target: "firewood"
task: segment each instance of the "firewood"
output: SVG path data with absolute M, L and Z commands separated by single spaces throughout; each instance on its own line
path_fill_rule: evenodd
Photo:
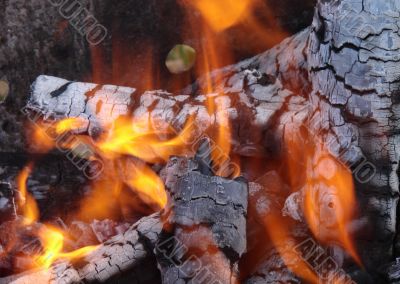
M 203 133 L 218 125 L 217 114 L 211 116 L 204 105 L 204 101 L 207 96 L 215 99 L 216 104 L 223 106 L 221 112 L 227 112 L 231 118 L 233 151 L 247 156 L 264 155 L 271 152 L 275 142 L 281 140 L 282 127 L 290 120 L 303 119 L 306 106 L 305 96 L 309 85 L 307 78 L 304 50 L 309 30 L 305 30 L 299 34 L 286 40 L 278 46 L 256 57 L 212 73 L 211 78 L 217 82 L 213 94 L 209 94 L 199 91 L 193 95 L 193 89 L 203 90 L 206 83 L 201 79 L 192 86 L 185 89 L 180 93 L 174 94 L 164 91 L 148 91 L 142 94 L 135 93 L 134 89 L 111 86 L 97 86 L 93 84 L 70 82 L 62 79 L 49 76 L 39 76 L 32 86 L 32 93 L 25 110 L 33 110 L 46 118 L 60 119 L 70 117 L 80 117 L 88 123 L 77 133 L 88 133 L 95 136 L 101 122 L 107 122 L 115 119 L 119 116 L 126 115 L 136 118 L 149 117 L 149 122 L 157 129 L 161 130 L 158 121 L 166 122 L 174 126 L 178 133 L 183 128 L 190 115 L 194 115 L 193 125 L 195 133 Z M 266 139 L 264 132 L 269 134 L 271 139 Z M 222 78 L 220 83 L 216 78 Z M 277 129 L 275 134 L 272 129 Z
M 179 163 L 193 164 L 195 165 L 168 184 L 168 191 L 171 197 L 161 217 L 163 221 L 163 230 L 157 243 L 156 254 L 162 277 L 162 283 L 238 283 L 239 272 L 238 267 L 239 260 L 246 250 L 246 238 L 247 190 L 247 183 L 242 180 L 231 180 L 211 175 L 209 170 L 204 170 L 204 166 L 199 166 L 200 160 L 187 161 L 181 159 Z M 176 161 L 172 161 L 166 168 L 176 168 Z M 199 151 L 210 152 L 203 144 Z M 168 175 L 175 175 L 175 170 L 170 170 Z M 202 143 L 208 144 L 208 141 Z
M 103 283 L 114 278 L 129 280 L 133 283 L 142 283 L 141 281 L 149 283 L 153 283 L 158 281 L 159 275 L 152 251 L 157 241 L 162 228 L 162 224 L 159 218 L 159 214 L 154 214 L 139 221 L 123 234 L 113 237 L 83 259 L 75 263 L 63 262 L 57 264 L 48 270 L 40 270 L 0 279 L 0 283 L 12 283 L 16 284 L 31 283 L 62 283 L 97 282 Z M 129 272 L 125 276 L 124 272 Z
M 299 130 L 305 125 L 309 135 L 319 139 L 321 143 L 329 145 L 330 154 L 349 168 L 352 172 L 356 188 L 359 214 L 368 220 L 368 225 L 358 228 L 354 236 L 363 264 L 375 277 L 379 277 L 378 267 L 383 263 L 388 263 L 398 255 L 393 252 L 393 241 L 396 236 L 396 213 L 399 190 L 398 168 L 399 160 L 399 114 L 397 97 L 399 70 L 398 44 L 399 40 L 397 20 L 399 7 L 396 0 L 356 1 L 347 0 L 337 1 L 320 0 L 317 5 L 315 16 L 311 27 L 261 55 L 212 73 L 216 83 L 214 92 L 222 94 L 218 99 L 229 116 L 232 126 L 232 146 L 235 153 L 245 156 L 276 158 L 285 153 L 284 140 L 293 130 Z M 161 91 L 152 91 L 134 95 L 129 111 L 117 113 L 135 117 L 147 116 L 152 124 L 159 119 L 170 123 L 178 129 L 182 129 L 190 114 L 195 114 L 197 131 L 204 132 L 218 124 L 215 114 L 209 115 L 203 103 L 207 97 L 216 95 L 204 93 L 205 79 L 201 80 L 176 95 Z M 85 103 L 78 113 L 70 114 L 70 105 L 63 102 L 72 102 L 69 87 L 60 91 L 59 79 L 41 76 L 33 86 L 33 94 L 27 106 L 43 115 L 60 118 L 85 114 Z M 76 90 L 76 96 L 85 102 L 86 90 Z M 56 91 L 58 95 L 52 99 L 51 94 Z M 103 112 L 101 106 L 94 114 Z M 43 104 L 47 99 L 53 103 Z

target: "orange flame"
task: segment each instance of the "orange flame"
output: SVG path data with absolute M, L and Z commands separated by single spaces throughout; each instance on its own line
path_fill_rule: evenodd
M 99 246 L 87 246 L 71 252 L 63 252 L 64 240 L 64 232 L 54 227 L 48 226 L 43 227 L 39 233 L 40 238 L 44 249 L 42 254 L 39 255 L 35 258 L 40 267 L 44 268 L 48 268 L 56 261 L 62 259 L 68 260 L 72 260 L 77 258 L 81 258 L 87 255 L 96 249 Z
M 164 208 L 167 202 L 167 196 L 165 190 L 164 185 L 160 178 L 150 168 L 146 166 L 142 166 L 141 168 L 134 166 L 132 173 L 133 177 L 127 181 L 128 185 L 139 192 L 143 198 L 148 203 L 155 202 L 160 208 Z
M 361 261 L 357 253 L 349 232 L 348 227 L 354 216 L 354 209 L 356 206 L 356 200 L 352 174 L 348 167 L 330 153 L 322 138 L 308 134 L 306 139 L 303 134 L 299 140 L 297 134 L 293 132 L 286 137 L 286 142 L 290 154 L 290 158 L 288 162 L 290 179 L 293 191 L 299 190 L 298 186 L 303 186 L 303 192 L 304 200 L 303 209 L 305 218 L 312 232 L 318 241 L 323 244 L 330 244 L 334 243 L 342 246 L 357 263 L 358 265 L 362 266 Z
M 307 163 L 307 181 L 305 191 L 305 196 L 304 213 L 311 230 L 318 240 L 323 243 L 333 242 L 337 242 L 344 247 L 357 263 L 361 265 L 361 261 L 352 242 L 346 226 L 351 220 L 355 204 L 354 186 L 351 173 L 346 166 L 335 159 L 328 153 L 318 151 Z
M 236 24 L 245 17 L 255 0 L 243 0 L 239 1 L 235 0 L 194 0 L 187 3 L 191 4 L 199 11 L 206 21 L 215 31 L 220 32 Z
M 30 163 L 23 169 L 17 177 L 17 184 L 19 192 L 18 205 L 22 212 L 22 216 L 24 217 L 24 221 L 23 221 L 25 225 L 29 225 L 33 223 L 37 220 L 39 216 L 39 212 L 38 207 L 34 198 L 28 193 L 27 186 L 27 181 L 31 173 L 34 165 Z
M 265 218 L 264 223 L 267 229 L 267 233 L 270 237 L 274 245 L 285 264 L 290 270 L 298 276 L 305 280 L 309 283 L 319 283 L 318 277 L 315 271 L 312 270 L 307 263 L 303 260 L 303 256 L 298 253 L 295 248 L 297 242 L 289 235 L 289 225 L 283 220 L 281 216 L 277 216 L 273 214 L 271 214 Z

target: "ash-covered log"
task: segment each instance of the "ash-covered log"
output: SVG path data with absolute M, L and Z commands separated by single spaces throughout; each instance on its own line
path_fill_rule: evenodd
M 375 278 L 379 280 L 379 267 L 383 263 L 388 263 L 400 253 L 393 248 L 398 247 L 397 213 L 399 182 L 398 176 L 399 152 L 398 102 L 399 80 L 399 38 L 397 21 L 400 8 L 396 0 L 356 1 L 349 0 L 335 1 L 320 0 L 317 5 L 314 21 L 311 27 L 261 55 L 213 73 L 210 78 L 223 78 L 215 87 L 215 92 L 223 95 L 215 98 L 217 104 L 223 106 L 223 112 L 228 113 L 232 126 L 232 143 L 234 152 L 244 156 L 280 158 L 288 153 L 283 145 L 288 135 L 305 127 L 308 137 L 317 137 L 324 144 L 328 144 L 331 155 L 351 170 L 355 181 L 359 214 L 366 219 L 367 226 L 359 227 L 354 235 L 362 263 Z M 154 124 L 159 118 L 174 125 L 178 129 L 182 129 L 190 114 L 195 114 L 198 131 L 202 132 L 218 124 L 217 113 L 208 114 L 203 100 L 214 95 L 203 93 L 205 80 L 200 79 L 196 84 L 175 95 L 161 91 L 152 91 L 134 95 L 127 112 L 118 113 L 134 117 L 146 117 Z M 55 83 L 60 79 L 40 76 L 34 86 L 33 95 L 27 107 L 43 114 L 59 118 L 70 117 L 72 99 L 68 85 L 65 90 Z M 76 94 L 84 104 L 87 97 L 87 89 L 76 90 Z M 85 105 L 73 117 L 85 112 Z M 102 103 L 99 107 L 94 114 L 101 113 Z M 52 103 L 42 104 L 49 99 Z M 301 187 L 292 190 L 301 191 Z M 54 91 L 58 96 L 52 97 Z M 299 140 L 307 139 L 298 136 Z
M 210 160 L 205 153 L 209 153 L 208 149 L 204 147 L 195 159 L 173 157 L 163 171 L 162 176 L 170 196 L 168 205 L 161 213 L 144 218 L 134 225 L 126 232 L 107 241 L 93 252 L 79 261 L 69 263 L 64 261 L 45 271 L 41 271 L 0 279 L 0 283 L 10 283 L 19 284 L 39 281 L 43 283 L 64 283 L 122 281 L 128 279 L 137 283 L 159 283 L 159 275 L 156 262 L 160 271 L 162 283 L 172 283 L 196 281 L 212 281 L 216 283 L 237 283 L 239 275 L 238 263 L 246 248 L 247 183 L 241 179 L 231 180 L 211 175 L 210 169 L 205 171 Z
M 307 78 L 307 65 L 304 55 L 309 29 L 286 40 L 276 47 L 256 57 L 211 73 L 211 79 L 217 82 L 212 94 L 205 93 L 205 79 L 201 79 L 178 94 L 174 94 L 164 91 L 150 91 L 140 94 L 131 89 L 112 86 L 97 86 L 97 90 L 93 91 L 96 85 L 81 83 L 69 83 L 63 79 L 47 76 L 39 76 L 32 86 L 32 93 L 26 107 L 44 116 L 58 119 L 72 117 L 79 117 L 87 121 L 88 127 L 83 127 L 82 133 L 89 131 L 90 136 L 98 132 L 92 133 L 104 119 L 114 119 L 121 114 L 137 118 L 148 118 L 150 125 L 161 131 L 160 120 L 175 127 L 177 131 L 182 130 L 190 115 L 194 116 L 193 126 L 198 134 L 210 131 L 220 123 L 217 113 L 209 114 L 204 102 L 208 96 L 218 105 L 220 113 L 228 113 L 231 120 L 233 152 L 247 156 L 266 155 L 274 152 L 275 144 L 282 140 L 282 127 L 293 120 L 302 119 L 306 116 L 306 100 L 310 84 Z M 127 99 L 129 93 L 133 94 L 131 100 Z
M 174 158 L 170 161 L 165 170 L 165 179 L 170 198 L 168 203 L 161 217 L 164 223 L 162 232 L 157 244 L 156 254 L 162 277 L 162 283 L 237 283 L 239 278 L 239 271 L 238 262 L 246 250 L 246 223 L 248 192 L 246 181 L 239 179 L 231 180 L 220 177 L 213 176 L 211 169 L 211 158 L 207 156 L 210 152 L 209 141 L 204 141 L 195 160 L 191 160 L 179 158 Z

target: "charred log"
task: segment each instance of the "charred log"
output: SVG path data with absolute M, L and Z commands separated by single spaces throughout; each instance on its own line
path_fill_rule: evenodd
M 156 250 L 156 255 L 162 276 L 162 283 L 237 283 L 239 278 L 239 270 L 238 263 L 240 258 L 246 250 L 247 185 L 245 181 L 239 180 L 230 180 L 211 175 L 210 170 L 205 170 L 202 160 L 210 161 L 204 153 L 211 152 L 203 144 L 199 151 L 206 151 L 198 154 L 196 160 L 181 159 L 177 161 L 172 160 L 166 169 L 166 177 L 168 189 L 171 198 L 162 215 L 164 225 Z M 180 168 L 186 168 L 186 172 L 182 170 L 177 178 L 176 175 L 177 163 L 181 164 Z
M 232 66 L 213 72 L 210 76 L 216 83 L 213 94 L 208 94 L 203 92 L 206 82 L 201 79 L 192 86 L 175 95 L 164 91 L 149 91 L 142 94 L 134 94 L 131 101 L 129 95 L 134 93 L 134 89 L 81 83 L 69 83 L 64 80 L 47 76 L 40 76 L 32 86 L 32 93 L 26 108 L 37 112 L 47 118 L 51 117 L 57 119 L 72 117 L 79 117 L 87 121 L 87 127 L 83 127 L 82 133 L 89 131 L 90 135 L 95 135 L 98 126 L 102 120 L 127 115 L 137 118 L 148 117 L 153 127 L 160 130 L 159 120 L 166 122 L 175 127 L 177 131 L 182 130 L 190 115 L 195 115 L 195 120 L 193 124 L 196 128 L 196 133 L 205 133 L 218 125 L 218 114 L 209 114 L 204 104 L 204 100 L 208 97 L 213 98 L 216 104 L 223 106 L 220 111 L 229 113 L 231 119 L 233 150 L 238 153 L 246 156 L 265 155 L 272 152 L 275 147 L 274 142 L 281 141 L 282 129 L 286 123 L 303 117 L 309 86 L 307 75 L 307 65 L 304 53 L 309 30 L 305 30 L 299 34 L 285 41 L 273 49 L 253 58 Z M 216 97 L 217 93 L 224 94 Z
M 398 45 L 394 44 L 399 39 L 397 21 L 399 6 L 395 1 L 322 1 L 318 3 L 312 27 L 287 40 L 264 54 L 212 73 L 216 83 L 213 91 L 224 95 L 220 96 L 205 93 L 205 80 L 201 80 L 176 95 L 161 91 L 152 91 L 134 95 L 130 103 L 127 93 L 133 94 L 133 89 L 124 89 L 124 96 L 116 96 L 118 101 L 107 103 L 107 95 L 98 100 L 95 111 L 87 104 L 99 89 L 114 94 L 118 87 L 90 86 L 79 83 L 69 83 L 53 77 L 42 76 L 37 79 L 27 108 L 47 117 L 59 119 L 69 117 L 83 117 L 89 126 L 81 131 L 94 136 L 102 114 L 107 113 L 115 117 L 122 115 L 147 118 L 155 127 L 159 118 L 181 130 L 190 114 L 194 114 L 198 133 L 203 133 L 218 125 L 217 113 L 209 114 L 203 103 L 206 98 L 215 98 L 216 104 L 223 106 L 223 112 L 228 113 L 233 128 L 232 135 L 233 152 L 243 156 L 265 156 L 274 157 L 286 154 L 283 145 L 286 137 L 290 135 L 287 130 L 300 130 L 306 126 L 307 137 L 316 136 L 325 144 L 329 145 L 329 153 L 353 171 L 361 216 L 368 221 L 359 220 L 354 233 L 363 264 L 377 278 L 379 274 L 378 268 L 382 262 L 389 263 L 397 254 L 393 251 L 396 232 L 396 220 L 398 197 L 399 132 L 397 127 L 399 116 L 397 95 L 398 89 Z M 186 241 L 188 232 L 181 228 L 185 224 L 177 219 L 169 219 L 168 214 L 166 218 L 173 228 L 163 228 L 174 236 L 179 232 Z M 179 279 L 179 273 L 163 262 L 160 266 L 163 274 L 171 273 Z M 209 179 L 198 173 L 188 172 L 187 180 Z M 296 210 L 288 210 L 292 219 L 303 222 Z M 210 237 L 202 228 L 196 233 Z M 184 175 L 174 175 L 175 182 L 182 179 Z M 75 109 L 74 100 L 80 101 Z M 185 202 L 179 198 L 175 202 Z

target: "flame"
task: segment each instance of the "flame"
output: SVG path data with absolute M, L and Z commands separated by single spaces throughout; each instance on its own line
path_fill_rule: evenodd
M 187 2 L 192 5 L 199 11 L 206 21 L 215 31 L 219 32 L 223 31 L 232 26 L 233 26 L 243 19 L 247 12 L 251 7 L 254 2 L 253 0 L 243 0 L 239 1 L 235 0 L 194 0 Z
M 46 133 L 47 127 L 43 122 L 38 122 L 37 124 L 29 126 L 31 130 L 32 128 L 32 134 L 31 139 L 32 143 L 36 149 L 40 152 L 48 153 L 51 149 L 55 147 L 55 141 L 50 138 L 48 133 Z
M 139 197 L 140 203 L 131 202 L 130 206 L 135 207 L 142 202 L 148 205 L 154 205 L 159 209 L 166 205 L 167 197 L 163 182 L 148 164 L 165 163 L 171 156 L 193 154 L 190 142 L 196 127 L 193 116 L 188 119 L 182 131 L 178 133 L 165 121 L 152 121 L 147 117 L 132 119 L 120 119 L 112 125 L 102 125 L 104 132 L 96 141 L 77 135 L 73 135 L 93 150 L 96 156 L 105 161 L 107 167 L 101 179 L 92 181 L 92 192 L 82 200 L 79 212 L 72 212 L 84 220 L 118 217 L 118 206 L 132 200 L 126 198 L 126 186 Z M 185 21 L 188 21 L 188 31 L 201 40 L 196 49 L 201 55 L 192 73 L 188 77 L 194 75 L 198 77 L 205 74 L 205 83 L 200 92 L 206 95 L 205 105 L 216 126 L 206 133 L 215 144 L 211 154 L 217 175 L 225 176 L 226 165 L 231 161 L 231 118 L 225 101 L 230 98 L 217 88 L 226 79 L 218 74 L 209 74 L 212 70 L 236 62 L 232 49 L 232 43 L 227 41 L 227 30 L 241 26 L 255 35 L 256 39 L 252 38 L 252 42 L 261 42 L 269 45 L 287 35 L 276 27 L 267 33 L 265 28 L 254 15 L 256 8 L 263 4 L 258 0 L 181 0 L 184 6 L 192 9 L 187 11 Z M 123 35 L 113 35 L 112 50 L 112 66 L 107 66 L 105 56 L 100 48 L 91 46 L 93 66 L 93 80 L 98 83 L 110 82 L 117 85 L 131 85 L 131 80 L 140 73 L 140 79 L 134 87 L 141 89 L 158 89 L 160 85 L 160 70 L 157 66 L 156 43 L 149 41 L 131 44 Z M 50 127 L 44 123 L 35 124 L 32 139 L 43 152 L 48 152 L 56 147 L 74 151 L 76 140 L 70 139 L 58 139 L 63 135 L 83 127 L 83 121 L 76 118 L 68 118 L 56 123 Z M 49 267 L 56 259 L 79 256 L 89 251 L 93 248 L 85 248 L 69 254 L 62 252 L 65 233 L 55 228 L 47 228 L 41 235 L 45 250 L 39 261 L 45 267 Z M 32 223 L 39 217 L 35 201 L 27 194 L 25 186 L 24 195 L 24 213 Z M 172 84 L 172 88 L 180 89 L 188 84 L 183 78 L 176 86 Z M 126 156 L 139 159 L 147 163 L 125 162 Z M 27 173 L 21 171 L 21 184 L 26 184 Z M 193 35 L 183 34 L 182 40 L 193 39 Z M 135 50 L 147 50 L 139 56 L 135 56 Z M 193 9 L 201 15 L 200 23 L 194 14 Z M 108 68 L 112 78 L 105 78 Z M 158 125 L 157 129 L 151 128 L 154 123 Z M 144 66 L 138 73 L 138 66 Z M 313 279 L 308 273 L 306 279 Z M 240 175 L 240 170 L 233 175 Z M 240 40 L 249 41 L 249 38 Z
M 148 118 L 140 118 L 134 121 L 128 119 L 116 121 L 114 127 L 111 131 L 111 135 L 107 135 L 102 138 L 97 145 L 103 155 L 109 158 L 114 154 L 124 154 L 137 157 L 147 162 L 167 161 L 170 156 L 184 153 L 186 148 L 189 148 L 185 141 L 189 141 L 192 134 L 193 120 L 189 118 L 183 130 L 178 135 L 166 122 L 152 123 L 157 125 L 158 130 L 151 128 Z M 159 137 L 177 135 L 170 139 L 165 140 Z
M 302 135 L 298 136 L 295 130 L 290 133 L 286 138 L 286 142 L 290 155 L 288 162 L 292 190 L 297 191 L 302 185 L 304 198 L 303 211 L 306 220 L 312 233 L 321 244 L 337 244 L 344 248 L 357 264 L 362 266 L 361 262 L 354 245 L 348 227 L 354 216 L 356 205 L 355 191 L 352 174 L 349 168 L 337 158 L 330 153 L 322 137 L 307 133 L 306 136 Z
M 57 134 L 61 134 L 66 132 L 78 129 L 84 126 L 85 124 L 83 120 L 79 118 L 66 118 L 56 123 L 55 127 L 55 131 Z
M 71 252 L 63 252 L 64 241 L 64 237 L 65 233 L 58 229 L 54 227 L 47 225 L 40 230 L 39 235 L 43 248 L 43 253 L 36 257 L 36 261 L 41 268 L 49 268 L 56 261 L 62 259 L 67 260 L 71 260 L 84 257 L 96 249 L 99 246 L 87 246 Z
M 282 217 L 275 214 L 269 214 L 264 220 L 264 222 L 267 233 L 271 239 L 272 243 L 279 253 L 286 266 L 294 273 L 298 276 L 307 281 L 307 283 L 320 283 L 316 272 L 311 269 L 309 265 L 295 248 L 296 241 L 290 236 L 289 229 L 290 225 L 282 219 Z
M 338 242 L 353 258 L 357 263 L 361 265 L 361 261 L 352 242 L 351 238 L 346 226 L 351 221 L 353 214 L 353 210 L 356 203 L 355 198 L 353 181 L 351 173 L 348 168 L 330 155 L 324 151 L 317 151 L 314 156 L 309 158 L 307 162 L 307 181 L 305 191 L 305 196 L 304 213 L 311 230 L 318 240 L 323 243 Z M 336 234 L 332 236 L 332 231 Z
M 145 202 L 146 200 L 148 203 L 155 202 L 160 208 L 164 208 L 167 202 L 167 196 L 165 190 L 164 185 L 161 179 L 150 168 L 146 166 L 142 166 L 141 168 L 134 166 L 132 173 L 133 177 L 127 181 L 128 185 L 142 195 Z
M 27 181 L 31 173 L 34 165 L 30 163 L 21 171 L 17 177 L 17 184 L 19 192 L 18 204 L 24 218 L 23 224 L 28 225 L 34 223 L 37 219 L 38 221 L 39 213 L 38 207 L 35 200 L 29 193 L 27 189 Z

